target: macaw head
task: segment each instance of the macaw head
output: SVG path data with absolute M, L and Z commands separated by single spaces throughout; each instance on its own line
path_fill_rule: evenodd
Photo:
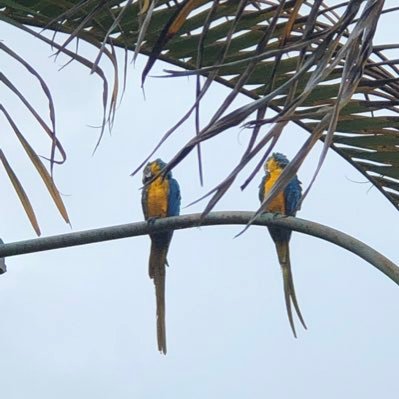
M 143 174 L 142 182 L 144 184 L 151 180 L 153 177 L 157 175 L 165 168 L 166 164 L 165 162 L 164 162 L 159 158 L 155 160 L 148 163 L 144 169 Z M 167 172 L 169 173 L 165 176 L 167 177 L 171 177 L 171 172 Z
M 289 161 L 285 155 L 281 153 L 273 153 L 267 160 L 264 167 L 266 172 L 270 173 L 278 169 L 284 169 L 286 165 L 288 165 Z

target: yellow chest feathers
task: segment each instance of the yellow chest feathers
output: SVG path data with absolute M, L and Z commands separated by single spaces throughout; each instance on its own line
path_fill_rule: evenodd
M 160 177 L 153 182 L 148 187 L 147 199 L 148 217 L 166 217 L 168 214 L 168 200 L 169 184 L 167 179 L 163 179 Z
M 266 211 L 271 212 L 285 214 L 285 198 L 283 192 L 279 192 L 274 198 L 267 206 Z M 264 188 L 265 196 L 271 190 L 279 176 L 281 175 L 283 169 L 275 169 L 269 173 L 269 175 L 265 182 Z

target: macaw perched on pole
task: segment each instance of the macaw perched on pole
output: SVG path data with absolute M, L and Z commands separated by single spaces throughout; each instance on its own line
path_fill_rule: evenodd
M 288 317 L 294 336 L 297 337 L 293 320 L 291 305 L 292 303 L 301 322 L 305 329 L 307 328 L 301 313 L 296 297 L 291 269 L 289 249 L 289 241 L 291 237 L 292 230 L 285 228 L 270 226 L 268 229 L 275 244 L 283 276 L 285 300 Z M 289 182 L 283 191 L 279 192 L 271 202 L 265 207 L 266 212 L 276 213 L 289 216 L 295 216 L 300 203 L 302 193 L 301 184 L 296 175 L 295 175 Z M 273 153 L 267 160 L 264 167 L 266 174 L 263 178 L 259 187 L 259 198 L 262 203 L 266 195 L 271 189 L 289 162 L 286 156 L 280 153 Z
M 157 218 L 173 216 L 179 215 L 181 198 L 179 186 L 176 180 L 172 177 L 172 173 L 168 172 L 165 176 L 158 174 L 163 170 L 166 165 L 161 159 L 157 159 L 148 163 L 144 169 L 143 176 L 142 206 L 144 214 L 146 220 L 150 222 Z M 167 261 L 167 254 L 172 237 L 174 231 L 167 231 L 161 233 L 151 234 L 151 247 L 149 259 L 149 276 L 154 282 L 156 294 L 157 336 L 158 346 L 158 350 L 166 354 L 167 350 L 166 343 L 165 310 L 165 277 Z

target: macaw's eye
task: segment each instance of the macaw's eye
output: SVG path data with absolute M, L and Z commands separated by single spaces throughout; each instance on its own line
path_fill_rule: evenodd
M 150 167 L 146 167 L 143 172 L 143 182 L 145 182 L 151 179 L 152 177 L 152 172 Z

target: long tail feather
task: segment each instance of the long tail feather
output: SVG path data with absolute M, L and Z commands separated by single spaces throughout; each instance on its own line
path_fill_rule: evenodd
M 298 302 L 296 296 L 295 291 L 292 274 L 291 266 L 290 265 L 287 269 L 289 274 L 288 281 L 290 285 L 290 296 L 298 317 L 301 323 L 306 330 L 307 328 L 307 327 L 303 317 L 300 310 Z
M 291 268 L 289 250 L 289 245 L 288 241 L 277 241 L 275 242 L 280 265 L 282 270 L 283 277 L 284 293 L 286 305 L 287 313 L 290 325 L 293 332 L 294 337 L 297 337 L 292 314 L 291 301 L 294 306 L 298 317 L 302 324 L 305 329 L 307 329 L 305 322 L 300 310 L 296 296 Z
M 149 272 L 150 278 L 154 281 L 156 296 L 156 307 L 157 329 L 158 350 L 165 354 L 167 353 L 166 338 L 165 309 L 165 271 L 166 259 L 168 248 L 168 242 L 166 245 L 154 239 L 152 239 L 149 263 Z
M 294 321 L 293 322 L 293 318 L 291 306 L 291 299 L 289 283 L 287 270 L 288 271 L 287 267 L 285 265 L 281 264 L 281 265 L 283 276 L 284 293 L 285 299 L 286 308 L 289 321 L 294 337 L 297 338 Z

